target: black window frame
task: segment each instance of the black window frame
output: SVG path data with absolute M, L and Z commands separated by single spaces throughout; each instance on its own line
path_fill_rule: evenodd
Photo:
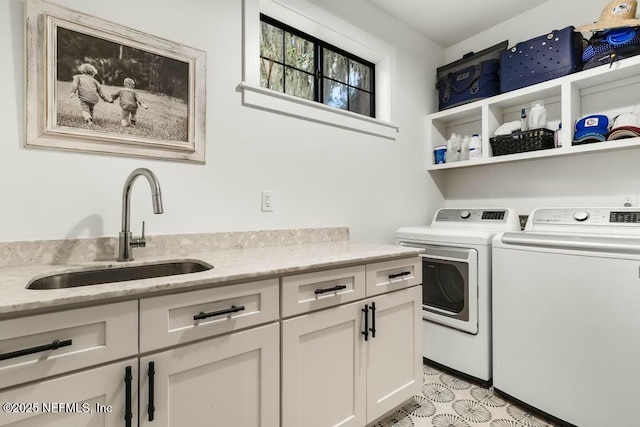
M 286 64 L 286 57 L 282 58 L 282 62 L 260 55 L 260 59 L 272 60 L 283 67 L 283 93 L 286 93 L 286 69 L 289 68 L 313 76 L 314 80 L 314 102 L 318 102 L 324 105 L 329 105 L 324 102 L 324 79 L 330 80 L 354 89 L 368 93 L 370 96 L 370 114 L 368 115 L 349 110 L 349 96 L 347 96 L 347 109 L 336 108 L 343 111 L 347 111 L 367 117 L 376 118 L 375 99 L 376 101 L 375 84 L 375 64 L 336 46 L 308 34 L 282 22 L 260 13 L 260 21 L 270 25 L 283 31 L 283 48 L 285 45 L 284 40 L 286 32 L 311 42 L 314 46 L 314 59 L 313 72 L 306 71 Z M 360 63 L 370 68 L 370 90 L 365 90 L 359 87 L 352 85 L 348 82 L 343 82 L 324 75 L 324 50 L 325 48 L 356 62 Z

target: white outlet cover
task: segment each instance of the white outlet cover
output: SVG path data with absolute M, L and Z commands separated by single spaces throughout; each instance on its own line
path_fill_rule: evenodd
M 261 208 L 262 212 L 273 212 L 274 208 L 274 192 L 270 190 L 262 190 L 261 195 Z
M 623 206 L 628 207 L 638 206 L 638 201 L 637 194 L 633 193 L 628 193 L 624 195 L 623 200 Z

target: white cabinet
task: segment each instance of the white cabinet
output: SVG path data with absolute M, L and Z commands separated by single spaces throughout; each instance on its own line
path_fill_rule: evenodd
M 145 355 L 140 360 L 141 372 L 140 425 L 152 427 L 215 425 L 234 425 L 250 427 L 277 427 L 279 423 L 279 379 L 280 357 L 279 325 L 275 323 L 265 326 L 260 325 L 279 320 L 279 283 L 277 279 L 264 280 L 163 296 L 146 298 L 140 301 L 140 353 L 160 350 L 176 345 L 180 347 Z M 191 342 L 203 338 L 208 338 L 203 341 Z
M 279 426 L 279 325 L 275 323 L 221 336 L 140 358 L 140 426 L 159 427 L 167 426 L 176 427 L 213 425 L 217 426 L 274 427 Z
M 405 290 L 386 294 L 367 301 L 370 310 L 375 309 L 375 337 L 370 336 L 366 343 L 367 377 L 367 421 L 370 422 L 403 403 L 412 396 L 420 392 L 422 385 L 422 344 L 421 287 L 413 287 Z
M 132 427 L 138 425 L 138 403 L 141 407 L 140 425 L 161 426 L 187 426 L 208 424 L 277 427 L 279 423 L 279 324 L 279 283 L 277 279 L 259 281 L 93 307 L 0 321 L 0 402 L 28 402 L 59 403 L 59 408 L 40 407 L 40 413 L 0 413 L 0 426 L 95 426 Z M 49 380 L 44 379 L 55 374 L 75 371 L 126 357 L 133 359 L 100 368 L 77 372 Z M 112 405 L 111 412 L 97 413 L 98 405 Z M 126 401 L 133 415 L 128 422 L 124 418 Z M 125 373 L 128 366 L 132 378 L 127 388 Z M 155 406 L 154 421 L 150 420 L 149 408 Z M 143 367 L 138 385 L 138 364 Z M 154 366 L 155 374 L 149 376 L 149 366 Z M 141 329 L 140 343 L 137 338 L 139 324 Z M 43 409 L 56 412 L 41 415 Z M 12 385 L 19 385 L 12 389 L 1 389 Z M 138 400 L 138 391 L 144 392 Z M 164 351 L 177 345 L 183 346 Z
M 422 374 L 420 300 L 421 262 L 415 257 L 404 258 L 229 285 L 0 321 L 0 402 L 39 403 L 32 411 L 0 412 L 0 427 L 72 426 L 89 427 L 172 427 L 213 425 L 252 427 L 324 427 L 328 425 L 362 427 L 403 403 L 420 390 Z
M 416 286 L 406 289 L 282 321 L 282 427 L 364 426 L 401 404 L 419 391 L 422 385 L 421 350 L 421 287 Z
M 611 119 L 621 113 L 634 111 L 638 101 L 637 93 L 640 89 L 640 57 L 632 57 L 615 63 L 611 66 L 601 66 L 478 101 L 428 115 L 426 119 L 427 125 L 427 155 L 426 164 L 428 170 L 441 170 L 530 159 L 577 154 L 591 152 L 636 148 L 640 147 L 640 138 L 635 138 L 572 146 L 574 126 L 577 120 L 587 115 L 596 114 L 605 114 Z M 561 135 L 562 147 L 550 149 L 492 157 L 489 139 L 500 125 L 510 121 L 519 120 L 521 107 L 529 111 L 532 101 L 544 100 L 550 130 L 556 130 L 560 121 L 563 125 Z M 433 148 L 445 144 L 451 133 L 466 134 L 471 135 L 475 133 L 482 135 L 482 159 L 440 164 L 434 164 Z
M 13 426 L 18 427 L 132 427 L 137 425 L 137 396 L 138 358 L 123 361 L 27 385 L 0 391 L 0 402 L 19 404 L 24 406 L 9 406 L 10 412 L 4 408 L 0 414 L 0 426 L 5 427 Z M 129 423 L 124 418 L 128 414 Z
M 363 337 L 363 314 L 364 302 L 358 302 L 312 313 L 291 319 L 282 321 L 282 427 L 304 427 L 344 426 L 363 427 L 366 423 L 366 389 L 365 348 Z

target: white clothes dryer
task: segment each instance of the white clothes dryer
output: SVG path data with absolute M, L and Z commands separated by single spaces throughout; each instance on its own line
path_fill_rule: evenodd
M 537 209 L 530 214 L 524 233 L 506 233 L 497 235 L 493 242 L 494 277 L 493 288 L 494 337 L 493 342 L 494 366 L 494 386 L 500 392 L 560 420 L 559 424 L 584 427 L 625 426 L 640 426 L 640 406 L 638 402 L 640 378 L 640 208 L 573 208 Z
M 423 264 L 423 356 L 426 360 L 482 384 L 490 384 L 492 376 L 491 341 L 491 242 L 496 233 L 507 231 L 516 232 L 520 230 L 519 218 L 514 210 L 501 208 L 479 209 L 445 209 L 438 210 L 430 226 L 399 228 L 396 233 L 396 242 L 401 245 L 421 248 L 426 251 L 421 255 Z

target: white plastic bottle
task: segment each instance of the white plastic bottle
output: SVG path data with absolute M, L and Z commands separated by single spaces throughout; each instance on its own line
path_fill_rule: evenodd
M 469 145 L 469 160 L 473 160 L 482 158 L 482 144 L 480 136 L 477 134 L 473 134 L 470 140 Z
M 469 160 L 470 148 L 470 138 L 467 134 L 461 139 L 460 152 L 460 161 Z
M 532 103 L 532 105 L 529 114 L 529 126 L 528 126 L 530 130 L 544 128 L 547 124 L 547 115 L 545 106 L 543 101 L 536 101 Z
M 455 162 L 460 160 L 460 150 L 461 140 L 459 135 L 453 133 L 447 143 L 446 162 L 448 163 Z

